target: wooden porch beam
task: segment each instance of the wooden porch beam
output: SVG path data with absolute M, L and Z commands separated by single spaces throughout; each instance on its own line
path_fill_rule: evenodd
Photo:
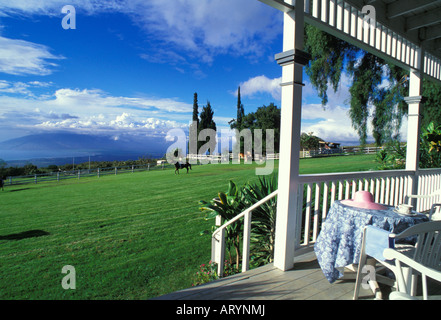
M 387 5 L 387 15 L 388 19 L 393 19 L 404 15 L 416 10 L 422 9 L 434 3 L 439 2 L 436 0 L 413 0 L 411 1 L 396 1 L 392 3 Z
M 430 40 L 441 38 L 441 25 L 436 25 L 438 26 L 435 26 L 427 28 L 425 34 L 424 39 L 425 41 Z
M 296 8 L 292 5 L 287 3 L 283 0 L 259 0 L 259 1 L 268 5 L 276 9 L 286 13 L 295 9 Z
M 409 31 L 418 29 L 424 27 L 430 26 L 441 22 L 441 8 L 435 10 L 413 16 L 406 19 L 406 29 Z

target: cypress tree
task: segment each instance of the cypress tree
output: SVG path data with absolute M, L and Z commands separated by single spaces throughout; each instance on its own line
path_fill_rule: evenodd
M 243 129 L 243 123 L 244 111 L 244 107 L 242 103 L 241 104 L 240 86 L 238 87 L 238 91 L 237 110 L 237 127 L 236 127 L 239 131 Z
M 194 94 L 193 111 L 193 115 L 192 119 L 194 122 L 195 120 L 197 124 L 199 124 L 199 120 L 198 115 L 199 114 L 198 109 L 198 96 L 196 92 Z

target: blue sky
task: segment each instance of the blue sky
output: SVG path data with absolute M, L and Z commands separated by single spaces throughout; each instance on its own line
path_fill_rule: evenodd
M 241 85 L 241 95 L 246 113 L 254 111 L 259 106 L 273 102 L 280 107 L 280 87 L 281 67 L 274 61 L 274 55 L 282 51 L 282 13 L 255 0 L 175 0 L 172 5 L 162 0 L 111 0 L 107 1 L 81 0 L 66 2 L 57 0 L 37 1 L 12 1 L 0 0 L 0 142 L 34 133 L 63 131 L 111 135 L 117 139 L 120 134 L 164 136 L 169 129 L 187 127 L 192 115 L 193 93 L 198 92 L 200 112 L 209 100 L 214 112 L 218 129 L 228 128 L 228 123 L 236 114 L 237 88 Z M 358 140 L 347 116 L 348 78 L 344 77 L 338 93 L 329 92 L 329 103 L 324 109 L 306 77 L 301 131 L 312 132 L 326 140 L 347 143 Z M 64 30 L 61 23 L 66 14 L 60 11 L 67 4 L 74 5 L 76 12 L 76 29 Z

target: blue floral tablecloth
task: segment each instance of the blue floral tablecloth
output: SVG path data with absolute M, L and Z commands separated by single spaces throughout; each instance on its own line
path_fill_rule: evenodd
M 397 234 L 410 227 L 416 224 L 428 221 L 430 220 L 423 214 L 405 215 L 401 215 L 394 212 L 394 207 L 386 206 L 387 210 L 374 210 L 357 208 L 343 204 L 339 201 L 335 201 L 332 205 L 329 211 L 326 219 L 323 223 L 322 228 L 314 247 L 318 262 L 327 280 L 332 283 L 343 276 L 343 268 L 351 264 L 358 264 L 361 249 L 363 228 L 368 225 L 372 225 L 378 228 Z

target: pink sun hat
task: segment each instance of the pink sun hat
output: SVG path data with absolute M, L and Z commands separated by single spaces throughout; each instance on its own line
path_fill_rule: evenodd
M 357 191 L 353 199 L 345 200 L 341 201 L 342 204 L 359 208 L 378 210 L 384 210 L 387 208 L 386 207 L 380 204 L 375 203 L 373 195 L 370 192 L 366 191 Z

